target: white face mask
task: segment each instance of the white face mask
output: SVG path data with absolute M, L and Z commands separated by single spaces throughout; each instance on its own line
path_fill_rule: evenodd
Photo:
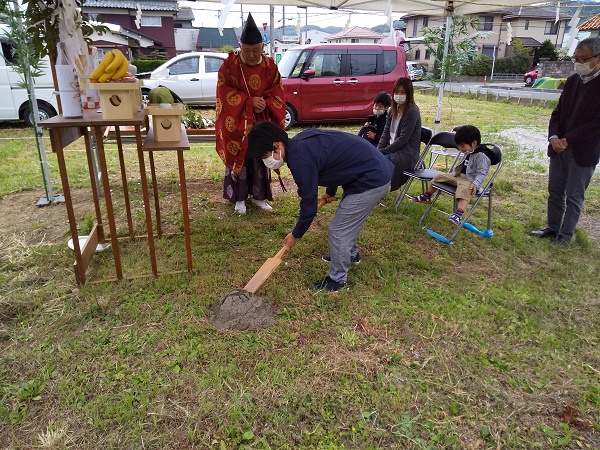
M 398 94 L 394 94 L 393 99 L 394 97 L 394 101 L 398 104 L 403 104 L 406 102 L 407 96 L 405 95 Z
M 281 157 L 277 161 L 272 155 L 268 157 L 261 160 L 263 161 L 263 162 L 266 167 L 275 170 L 273 169 L 278 169 L 282 167 L 284 163 L 284 161 L 282 157 Z
M 384 110 L 377 109 L 373 109 L 373 114 L 377 116 L 381 116 L 384 112 Z
M 591 65 L 591 60 L 590 62 L 584 63 L 575 63 L 575 72 L 581 76 L 586 76 L 590 74 L 594 69 L 594 66 Z

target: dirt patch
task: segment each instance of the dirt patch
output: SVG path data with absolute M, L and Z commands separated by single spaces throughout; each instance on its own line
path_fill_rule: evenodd
M 524 159 L 540 164 L 544 166 L 548 166 L 549 160 L 546 153 L 548 145 L 547 132 L 535 131 L 522 128 L 513 128 L 502 130 L 498 135 L 514 144 L 517 151 L 517 158 Z
M 267 327 L 273 325 L 275 318 L 275 308 L 269 299 L 257 296 L 241 289 L 235 289 L 223 295 L 220 300 L 210 306 L 208 316 L 209 322 L 218 328 L 225 329 L 248 330 Z

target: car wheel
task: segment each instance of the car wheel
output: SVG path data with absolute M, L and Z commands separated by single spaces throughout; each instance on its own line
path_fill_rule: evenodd
M 57 113 L 52 106 L 45 104 L 38 104 L 39 121 L 46 120 L 57 115 Z M 28 106 L 23 109 L 22 118 L 28 127 L 32 127 L 33 125 L 31 108 Z
M 529 85 L 533 84 L 533 80 L 531 76 L 527 76 L 529 77 L 526 77 L 525 82 L 528 86 Z
M 285 125 L 285 130 L 288 131 L 292 127 L 296 120 L 296 116 L 294 111 L 292 107 L 288 105 L 286 106 Z

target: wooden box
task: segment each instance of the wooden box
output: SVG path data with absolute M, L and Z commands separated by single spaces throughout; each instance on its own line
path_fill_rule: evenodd
M 185 114 L 186 110 L 183 104 L 179 103 L 172 103 L 169 108 L 165 107 L 160 107 L 159 104 L 149 104 L 145 109 L 145 113 L 150 116 L 152 116 L 152 124 L 154 135 L 154 140 L 157 142 L 177 142 L 181 140 L 181 116 Z
M 123 119 L 131 119 L 138 110 L 140 105 L 139 92 L 139 80 L 132 82 L 108 82 L 104 83 L 94 82 L 90 82 L 90 89 L 98 90 L 100 95 L 100 106 L 102 114 L 102 118 L 106 120 Z

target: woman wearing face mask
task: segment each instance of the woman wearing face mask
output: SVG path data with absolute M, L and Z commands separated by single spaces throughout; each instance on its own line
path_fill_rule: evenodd
M 378 145 L 378 150 L 389 158 L 395 166 L 395 170 L 391 183 L 391 191 L 397 190 L 409 178 L 403 175 L 403 171 L 413 169 L 419 157 L 421 134 L 421 119 L 420 112 L 414 101 L 414 90 L 412 82 L 409 78 L 402 77 L 394 83 L 391 109 Z

